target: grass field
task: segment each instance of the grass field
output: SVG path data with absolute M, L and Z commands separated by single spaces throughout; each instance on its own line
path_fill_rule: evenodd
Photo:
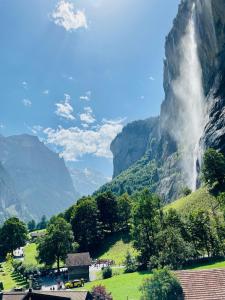
M 113 235 L 108 237 L 104 240 L 104 244 L 102 244 L 99 248 L 98 252 L 96 253 L 95 258 L 104 259 L 110 259 L 115 261 L 116 265 L 122 265 L 124 262 L 126 255 L 128 251 L 134 256 L 136 256 L 137 252 L 134 248 L 131 241 L 129 236 L 126 234 L 115 234 Z
M 24 248 L 24 264 L 27 265 L 32 265 L 36 266 L 39 265 L 39 264 L 36 258 L 37 256 L 37 245 L 34 243 L 31 243 L 27 244 Z
M 25 287 L 26 285 L 26 281 L 18 274 L 13 272 L 12 268 L 9 263 L 5 262 L 1 264 L 2 266 L 2 270 L 0 273 L 0 281 L 3 282 L 4 290 L 10 290 L 15 287 Z
M 140 292 L 139 288 L 142 284 L 143 280 L 151 276 L 151 273 L 146 271 L 147 272 L 137 272 L 129 274 L 125 274 L 114 276 L 112 278 L 104 280 L 98 280 L 90 283 L 86 283 L 84 289 L 91 290 L 93 286 L 100 285 L 105 286 L 108 291 L 112 293 L 114 300 L 127 300 L 125 299 L 134 300 L 138 300 L 140 297 Z M 225 268 L 225 260 L 221 261 L 204 264 L 200 264 L 191 266 L 186 269 L 197 270 L 206 269 Z
M 171 208 L 178 210 L 180 213 L 185 214 L 191 211 L 193 211 L 197 209 L 206 209 L 210 210 L 213 206 L 213 208 L 217 206 L 217 203 L 215 197 L 210 194 L 207 189 L 208 188 L 201 188 L 187 196 L 179 199 L 169 204 L 165 207 L 165 211 Z
M 143 280 L 148 277 L 151 276 L 149 272 L 134 272 L 136 273 L 118 275 L 111 278 L 110 279 L 100 280 L 85 284 L 85 289 L 91 290 L 93 286 L 100 285 L 104 285 L 109 292 L 111 292 L 114 300 L 136 300 L 140 298 L 140 293 L 139 288 L 141 285 Z

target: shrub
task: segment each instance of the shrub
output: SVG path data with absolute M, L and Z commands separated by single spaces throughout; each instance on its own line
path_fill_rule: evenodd
M 177 278 L 166 268 L 159 270 L 154 270 L 153 272 L 153 276 L 150 278 L 146 279 L 141 287 L 141 289 L 142 295 L 141 300 L 174 300 L 183 299 L 183 294 L 181 285 Z
M 132 256 L 129 251 L 128 251 L 126 255 L 125 262 L 124 260 L 125 268 L 125 273 L 131 273 L 136 271 L 137 269 L 137 265 L 135 257 L 132 257 Z
M 105 268 L 103 268 L 102 273 L 103 280 L 104 279 L 111 278 L 112 276 L 112 268 L 109 266 Z
M 113 299 L 110 293 L 107 293 L 106 288 L 104 286 L 100 285 L 98 286 L 94 286 L 91 293 L 93 298 L 93 300 L 113 300 Z

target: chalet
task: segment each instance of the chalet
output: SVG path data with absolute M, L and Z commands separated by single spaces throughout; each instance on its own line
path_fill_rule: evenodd
M 84 252 L 86 253 L 80 253 L 68 254 L 66 261 L 66 265 L 68 269 L 68 279 L 71 280 L 75 279 L 79 279 L 83 278 L 84 280 L 89 281 L 89 268 L 92 262 L 90 256 L 89 252 Z
M 46 234 L 45 231 L 34 231 L 36 232 L 31 232 L 30 234 L 32 241 L 36 241 L 35 240 L 42 237 Z
M 210 269 L 208 270 L 200 270 L 196 271 L 192 270 L 176 271 L 176 275 L 180 281 L 183 289 L 184 299 L 187 300 L 220 300 L 225 299 L 225 269 Z
M 86 291 L 40 291 L 36 292 L 29 291 L 31 292 L 18 292 L 0 293 L 0 300 L 91 300 L 93 299 L 90 293 Z

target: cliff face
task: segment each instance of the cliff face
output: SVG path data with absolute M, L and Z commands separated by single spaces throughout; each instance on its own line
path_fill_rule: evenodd
M 151 118 L 144 120 L 136 121 L 125 126 L 120 134 L 118 134 L 111 144 L 111 150 L 113 154 L 114 170 L 113 177 L 115 177 L 123 171 L 127 169 L 134 163 L 140 159 L 145 153 L 149 142 L 149 137 L 158 139 L 159 118 Z
M 225 17 L 225 0 L 182 0 L 171 30 L 166 39 L 165 48 L 164 75 L 164 84 L 165 98 L 161 106 L 161 112 L 157 126 L 158 130 L 157 135 L 155 130 L 149 131 L 140 126 L 138 122 L 133 123 L 125 127 L 123 131 L 113 142 L 111 147 L 114 157 L 114 180 L 102 189 L 109 187 L 118 193 L 128 190 L 129 184 L 133 186 L 135 191 L 144 186 L 150 188 L 153 192 L 157 192 L 168 202 L 178 197 L 183 186 L 188 186 L 193 189 L 199 184 L 198 175 L 200 171 L 202 154 L 205 148 L 212 147 L 221 150 L 225 153 Z M 150 164 L 153 168 L 147 169 Z M 143 168 L 141 174 L 139 168 Z M 136 179 L 137 175 L 139 178 L 137 183 Z
M 11 180 L 14 190 L 13 194 L 9 197 L 13 202 L 16 198 L 20 199 L 20 203 L 29 216 L 38 219 L 43 215 L 49 217 L 61 211 L 72 204 L 75 200 L 77 196 L 73 186 L 72 181 L 63 159 L 59 158 L 58 154 L 51 151 L 42 143 L 36 137 L 28 135 L 18 135 L 20 136 L 0 137 L 0 156 L 3 167 L 7 172 Z

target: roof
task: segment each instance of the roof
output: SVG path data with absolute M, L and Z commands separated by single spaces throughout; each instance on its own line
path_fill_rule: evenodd
M 83 253 L 79 253 L 69 254 L 67 255 L 66 264 L 67 267 L 84 266 L 90 266 L 92 262 L 90 256 L 89 252 L 85 252 Z
M 31 298 L 31 300 L 42 299 L 40 296 L 44 296 L 42 297 L 47 300 L 46 296 L 49 296 L 49 299 L 55 299 L 72 300 L 87 300 L 91 299 L 89 292 L 85 291 L 37 291 L 30 293 L 29 295 Z M 3 293 L 3 300 L 25 300 L 27 299 L 28 293 L 22 292 L 11 292 L 9 293 Z
M 225 269 L 209 269 L 211 270 L 188 271 L 181 271 L 175 272 L 180 281 L 183 289 L 184 295 L 185 300 L 220 300 L 225 299 Z
M 32 232 L 31 231 L 30 236 L 34 238 L 35 237 L 41 237 L 47 234 L 43 231 L 38 231 L 36 232 Z

